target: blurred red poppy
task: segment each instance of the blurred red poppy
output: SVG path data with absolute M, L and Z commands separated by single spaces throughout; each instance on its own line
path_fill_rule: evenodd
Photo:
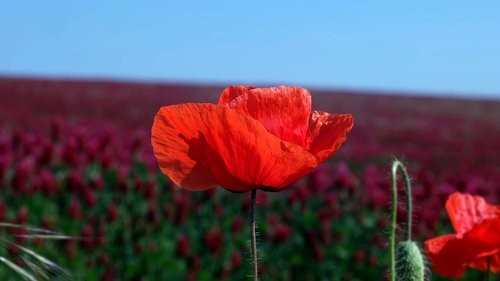
M 454 192 L 448 199 L 446 203 L 446 208 L 453 226 L 457 234 L 450 234 L 427 240 L 424 244 L 433 267 L 434 271 L 445 277 L 460 278 L 469 266 L 481 270 L 487 270 L 488 264 L 491 271 L 496 272 L 500 272 L 500 205 L 488 205 L 483 198 L 479 196 L 475 196 Z
M 353 126 L 353 117 L 349 114 L 333 114 L 317 111 L 311 111 L 311 97 L 308 90 L 296 87 L 285 87 L 259 88 L 248 86 L 230 86 L 224 90 L 217 104 L 197 103 L 180 104 L 162 107 L 155 117 L 152 129 L 152 146 L 161 170 L 176 184 L 193 191 L 209 189 L 219 185 L 228 190 L 242 192 L 258 189 L 273 191 L 282 190 L 306 174 L 336 151 L 346 139 L 347 134 Z

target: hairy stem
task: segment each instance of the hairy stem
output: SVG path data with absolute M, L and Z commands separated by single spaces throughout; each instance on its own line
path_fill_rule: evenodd
M 390 280 L 395 281 L 395 235 L 397 220 L 397 175 L 398 169 L 402 174 L 405 182 L 407 198 L 406 204 L 407 212 L 407 240 L 410 241 L 411 240 L 412 226 L 412 201 L 410 180 L 405 167 L 400 161 L 397 160 L 393 162 L 391 173 L 392 185 L 392 195 L 391 218 L 391 224 L 389 241 L 390 255 Z
M 254 281 L 258 281 L 258 260 L 257 256 L 256 235 L 256 224 L 255 220 L 256 204 L 256 194 L 257 190 L 252 190 L 251 197 L 251 207 L 250 211 L 251 225 L 251 252 L 253 271 L 253 277 Z
M 491 267 L 490 263 L 491 265 L 491 256 L 488 256 L 487 259 L 487 266 L 485 274 L 485 280 L 488 281 L 489 281 L 490 265 Z
M 393 164 L 392 171 L 392 177 L 393 193 L 395 188 L 397 189 L 396 183 L 397 179 L 397 170 L 399 170 L 403 176 L 405 183 L 406 195 L 406 199 L 407 221 L 407 240 L 410 241 L 412 237 L 412 198 L 410 178 L 409 177 L 405 167 L 400 161 L 396 160 Z

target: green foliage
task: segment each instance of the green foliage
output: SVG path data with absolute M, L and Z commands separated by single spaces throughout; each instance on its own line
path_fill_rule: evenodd
M 191 272 L 196 272 L 193 280 L 248 280 L 250 270 L 248 194 L 234 193 L 219 189 L 212 195 L 208 192 L 189 193 L 171 184 L 162 174 L 147 171 L 142 163 L 137 162 L 128 174 L 120 175 L 115 167 L 105 170 L 95 163 L 82 172 L 87 187 L 92 176 L 101 175 L 104 181 L 103 189 L 95 190 L 96 204 L 89 207 L 81 195 L 70 188 L 68 181 L 70 170 L 65 167 L 52 167 L 58 179 L 58 192 L 50 197 L 38 191 L 28 194 L 18 194 L 9 184 L 9 176 L 1 184 L 3 201 L 9 204 L 5 220 L 15 221 L 17 212 L 22 206 L 29 210 L 28 225 L 41 226 L 48 221 L 52 230 L 74 236 L 81 236 L 83 227 L 90 225 L 95 236 L 104 238 L 88 249 L 83 240 L 65 241 L 43 241 L 29 240 L 22 242 L 24 246 L 53 261 L 69 271 L 78 280 L 99 280 L 111 272 L 115 280 L 185 280 Z M 305 179 L 284 192 L 272 193 L 259 192 L 257 203 L 258 246 L 262 281 L 313 280 L 382 280 L 388 266 L 385 235 L 387 227 L 384 209 L 372 208 L 366 200 L 366 191 L 362 185 L 351 188 L 336 184 L 317 192 L 311 192 L 295 201 L 290 199 L 292 194 L 304 184 L 309 191 L 309 178 Z M 206 242 L 207 233 L 218 227 L 222 235 L 222 249 L 218 252 L 211 251 Z M 177 254 L 178 238 L 182 233 L 189 237 L 189 248 L 186 257 Z M 81 202 L 82 218 L 72 218 L 70 212 L 70 201 L 75 197 Z M 15 280 L 19 277 L 10 269 L 0 266 L 0 280 Z M 291 234 L 281 239 L 276 237 L 279 224 L 290 228 Z M 117 205 L 117 220 L 111 221 L 108 217 L 108 207 L 111 202 Z M 470 269 L 464 280 L 477 280 L 478 272 Z M 234 231 L 233 224 L 238 217 L 242 219 L 242 231 Z M 16 259 L 6 248 L 0 248 L 0 256 Z M 148 183 L 153 186 L 156 193 L 148 197 L 145 190 Z M 232 257 L 235 252 L 241 256 L 241 263 L 234 265 Z M 184 196 L 188 202 L 185 209 L 180 207 Z M 328 201 L 328 196 L 337 198 L 333 203 Z M 435 275 L 432 280 L 447 280 Z M 416 239 L 421 240 L 428 237 L 416 235 Z M 450 232 L 442 228 L 441 233 Z

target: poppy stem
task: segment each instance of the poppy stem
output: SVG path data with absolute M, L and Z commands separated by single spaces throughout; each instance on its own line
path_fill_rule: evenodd
M 407 226 L 407 240 L 410 241 L 412 237 L 412 198 L 410 178 L 407 173 L 406 168 L 400 161 L 396 160 L 393 164 L 392 171 L 392 179 L 394 187 L 392 188 L 397 188 L 396 183 L 396 176 L 398 168 L 399 170 L 403 176 L 403 178 L 405 182 L 406 196 Z
M 256 222 L 255 218 L 256 208 L 256 194 L 257 190 L 252 190 L 251 195 L 251 207 L 250 211 L 251 225 L 251 251 L 253 270 L 253 276 L 254 281 L 258 281 L 258 261 L 257 256 L 256 235 Z
M 390 280 L 395 281 L 395 274 L 396 270 L 395 265 L 395 234 L 397 222 L 397 209 L 398 205 L 397 200 L 397 175 L 398 169 L 403 176 L 405 182 L 407 197 L 407 239 L 409 241 L 411 240 L 412 228 L 412 204 L 411 187 L 410 180 L 405 167 L 400 161 L 396 160 L 393 163 L 391 173 L 392 185 L 392 195 L 391 218 L 391 225 L 389 241 L 390 255 Z
M 488 256 L 487 259 L 487 266 L 485 276 L 485 280 L 488 281 L 489 281 L 489 277 L 491 262 L 491 256 Z

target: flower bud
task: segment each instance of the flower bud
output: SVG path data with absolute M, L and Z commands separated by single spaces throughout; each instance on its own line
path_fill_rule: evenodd
M 37 188 L 45 194 L 49 196 L 53 195 L 58 192 L 57 191 L 57 183 L 55 179 L 53 174 L 48 170 L 47 169 L 43 169 L 38 176 L 37 180 L 36 181 Z
M 17 220 L 19 224 L 26 224 L 28 222 L 29 216 L 29 210 L 25 207 L 24 206 L 19 209 L 18 208 L 17 216 Z
M 80 173 L 76 170 L 72 170 L 69 174 L 67 180 L 69 189 L 75 192 L 80 191 L 84 186 L 84 182 L 82 177 Z
M 2 155 L 0 155 L 0 182 L 4 180 L 9 164 L 9 160 L 6 156 Z M 2 153 L 0 150 L 0 154 Z
M 186 234 L 182 234 L 178 237 L 177 242 L 177 247 L 176 252 L 179 257 L 187 257 L 189 253 L 190 243 L 189 238 Z
M 91 179 L 90 184 L 93 188 L 95 190 L 99 191 L 103 189 L 105 184 L 103 177 L 99 174 L 97 175 L 96 175 Z
M 240 252 L 234 250 L 231 256 L 231 267 L 233 270 L 239 268 L 241 266 L 242 262 L 242 258 Z
M 118 208 L 116 204 L 112 203 L 109 203 L 107 207 L 107 213 L 108 221 L 111 222 L 115 222 L 118 217 Z
M 88 207 L 92 207 L 96 204 L 97 200 L 96 196 L 94 192 L 88 188 L 85 188 L 83 192 L 84 201 Z
M 110 260 L 109 256 L 104 253 L 101 253 L 98 258 L 98 263 L 102 266 L 108 266 L 110 262 Z
M 411 241 L 404 241 L 397 244 L 396 251 L 396 274 L 397 280 L 402 281 L 423 281 L 425 276 L 425 270 L 424 259 L 420 250 L 418 246 L 415 242 Z
M 231 232 L 234 236 L 235 235 L 239 233 L 243 230 L 243 220 L 240 216 L 236 216 L 233 221 L 231 225 Z
M 0 201 L 0 221 L 5 221 L 5 216 L 7 212 L 7 208 L 6 204 L 2 201 Z
M 70 206 L 69 211 L 71 218 L 76 219 L 78 219 L 82 217 L 82 214 L 80 205 L 80 201 L 77 198 L 73 197 L 70 202 Z
M 65 253 L 67 257 L 72 258 L 73 258 L 76 256 L 77 252 L 75 241 L 68 240 L 65 245 L 64 248 Z
M 220 228 L 216 227 L 206 234 L 205 235 L 204 239 L 207 246 L 213 254 L 214 253 L 218 253 L 222 250 L 224 243 L 224 238 Z
M 82 229 L 81 233 L 82 241 L 82 245 L 85 249 L 90 250 L 94 248 L 94 230 L 90 224 L 86 224 Z
M 288 225 L 284 224 L 280 224 L 276 226 L 274 230 L 273 242 L 278 244 L 280 243 L 284 243 L 289 240 L 292 234 L 292 230 L 291 229 Z

